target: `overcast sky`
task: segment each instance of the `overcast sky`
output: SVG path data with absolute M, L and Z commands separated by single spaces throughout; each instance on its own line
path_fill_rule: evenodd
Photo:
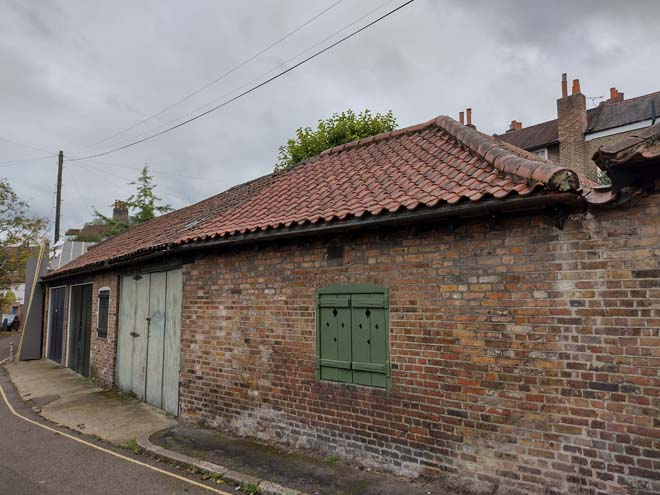
M 148 162 L 158 185 L 157 192 L 176 209 L 273 170 L 280 145 L 294 135 L 296 129 L 346 109 L 394 112 L 400 126 L 413 125 L 444 113 L 456 118 L 459 111 L 471 105 L 476 126 L 486 133 L 503 132 L 513 118 L 528 125 L 555 118 L 562 71 L 579 78 L 586 96 L 606 96 L 613 85 L 630 97 L 660 90 L 660 38 L 657 27 L 660 11 L 659 1 L 505 1 L 417 0 L 399 12 L 276 81 L 195 122 L 143 144 L 93 160 L 65 162 L 63 197 L 63 228 L 78 227 L 92 217 L 92 205 L 108 214 L 113 200 L 127 197 L 133 190 L 128 184 Z M 337 1 L 333 0 L 176 1 L 0 0 L 0 177 L 6 177 L 37 214 L 53 220 L 57 151 L 63 149 L 67 156 L 78 157 L 101 152 L 132 140 L 209 104 L 221 102 L 240 86 L 267 78 L 262 75 L 377 8 L 342 34 L 361 26 L 405 0 L 343 0 L 299 32 L 188 101 L 112 139 L 103 140 L 146 119 L 228 71 Z M 15 163 L 5 162 L 49 156 L 53 158 Z

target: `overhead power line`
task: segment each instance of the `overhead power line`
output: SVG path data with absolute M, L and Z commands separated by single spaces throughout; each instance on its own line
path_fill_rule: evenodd
M 259 51 L 242 62 L 223 73 L 211 81 L 185 96 L 163 109 L 147 117 L 141 121 L 131 126 L 121 130 L 110 136 L 81 148 L 83 150 L 108 141 L 115 137 L 135 128 L 161 115 L 171 109 L 186 101 L 207 89 L 230 75 L 265 53 L 293 35 L 332 9 L 344 0 L 337 0 L 329 6 L 309 19 Z
M 283 67 L 331 39 L 358 23 L 380 9 L 393 2 L 395 0 L 387 0 L 375 8 L 367 12 L 358 18 L 349 23 L 307 48 L 297 53 L 274 67 L 241 85 L 224 94 L 218 98 L 212 101 L 183 114 L 178 115 L 178 116 L 152 128 L 128 138 L 125 142 L 129 142 L 140 139 L 144 136 L 146 136 L 188 117 L 211 107 L 222 101 L 226 98 L 246 87 L 247 87 L 274 72 L 281 67 Z
M 15 166 L 23 163 L 42 160 L 55 158 L 57 155 L 54 154 L 52 155 L 21 159 L 11 160 L 0 162 L 0 167 L 5 168 Z
M 159 132 L 133 142 L 99 153 L 94 154 L 87 156 L 69 159 L 72 161 L 94 158 L 110 154 L 142 143 L 186 125 L 224 107 L 233 102 L 251 93 L 290 72 L 303 65 L 313 59 L 337 46 L 407 6 L 416 0 L 409 0 L 379 17 L 362 27 L 356 30 L 299 62 L 241 93 L 193 117 Z
M 51 151 L 49 150 L 45 150 L 45 149 L 30 145 L 19 142 L 3 137 L 0 136 L 0 141 L 3 141 L 17 146 L 36 151 L 47 153 L 51 153 Z
M 204 181 L 208 181 L 217 180 L 217 178 L 206 176 L 197 176 L 165 171 L 158 168 L 155 168 L 149 164 L 149 171 L 157 175 L 162 175 L 178 177 Z M 140 173 L 143 167 L 138 167 L 111 162 L 98 160 L 99 159 L 89 159 L 94 164 L 106 165 L 108 166 L 122 168 L 132 171 L 136 173 Z M 65 161 L 71 161 L 67 155 L 65 155 Z

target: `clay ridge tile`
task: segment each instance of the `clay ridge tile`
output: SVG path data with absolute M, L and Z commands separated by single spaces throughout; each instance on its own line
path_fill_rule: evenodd
M 523 179 L 541 183 L 549 190 L 555 190 L 563 192 L 577 192 L 579 188 L 579 178 L 575 172 L 567 168 L 558 167 L 547 160 L 526 158 L 519 153 L 515 153 L 493 138 L 467 126 L 462 125 L 448 116 L 441 116 L 435 119 L 436 125 L 444 130 L 462 144 L 469 147 L 471 151 L 490 163 L 501 172 L 519 177 Z

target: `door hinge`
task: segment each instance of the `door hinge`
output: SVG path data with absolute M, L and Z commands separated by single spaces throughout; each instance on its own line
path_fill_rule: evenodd
M 139 337 L 141 335 L 135 332 L 131 332 L 129 335 L 135 338 L 135 337 Z

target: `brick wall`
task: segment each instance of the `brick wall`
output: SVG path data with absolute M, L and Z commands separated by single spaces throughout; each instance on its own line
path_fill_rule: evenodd
M 92 308 L 92 319 L 90 372 L 91 376 L 98 378 L 101 383 L 107 386 L 114 386 L 116 355 L 117 323 L 118 293 L 118 276 L 112 272 L 95 276 L 93 287 Z M 107 335 L 103 337 L 99 336 L 97 329 L 98 317 L 98 293 L 103 288 L 110 289 L 109 298 L 109 307 Z
M 452 232 L 441 226 L 371 233 L 305 243 L 291 243 L 201 255 L 184 268 L 180 410 L 183 420 L 224 427 L 248 436 L 336 453 L 340 457 L 410 475 L 443 473 L 470 487 L 484 489 L 499 486 L 499 493 L 564 493 L 643 494 L 660 493 L 660 334 L 660 195 L 627 206 L 572 215 L 562 232 L 541 216 L 506 220 L 493 228 L 483 224 L 465 225 Z M 315 380 L 315 288 L 340 283 L 370 283 L 390 288 L 391 391 Z M 328 245 L 344 245 L 343 259 L 328 259 Z

